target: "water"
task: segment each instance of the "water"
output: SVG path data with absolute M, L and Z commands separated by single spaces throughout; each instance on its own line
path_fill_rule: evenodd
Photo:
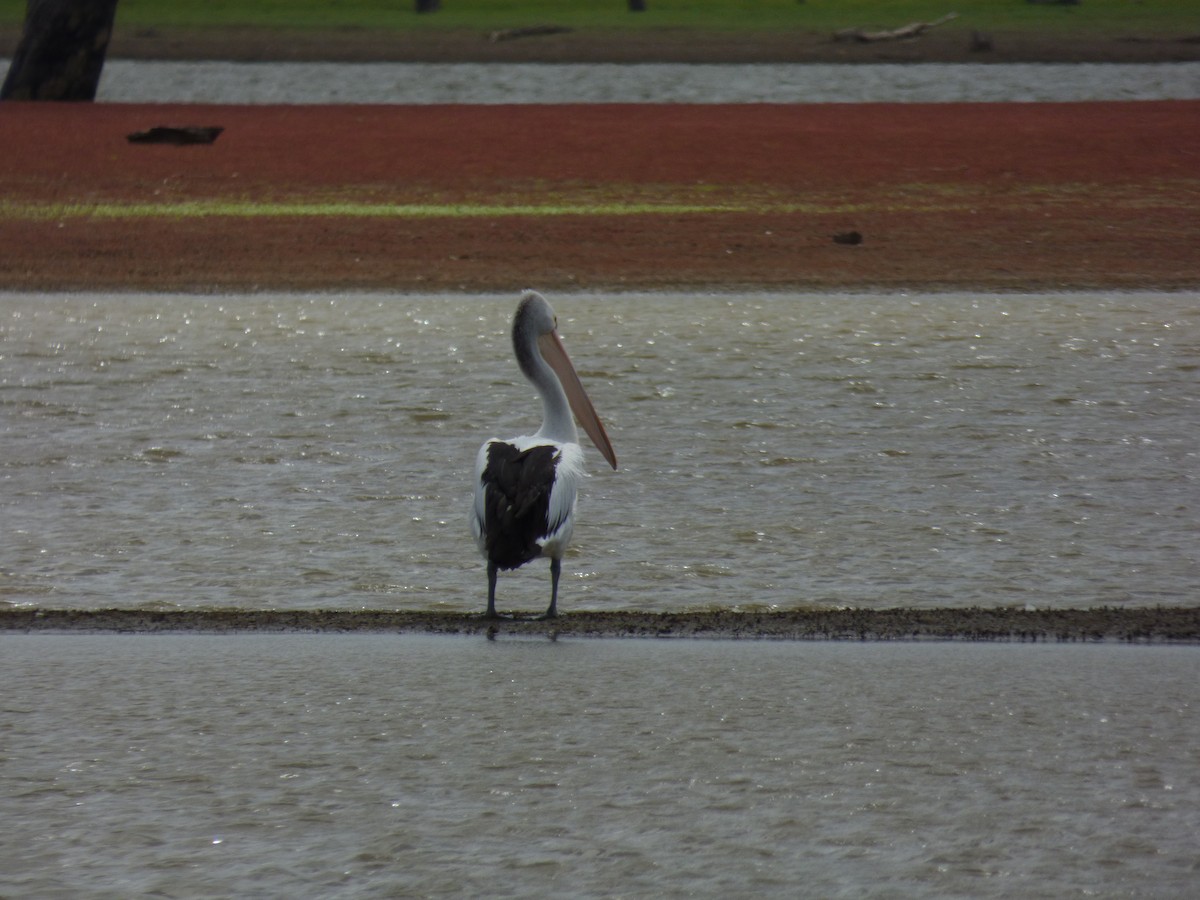
M 595 64 L 396 64 L 176 62 L 112 60 L 106 64 L 98 93 L 100 101 L 135 103 L 197 102 L 210 103 L 674 103 L 963 102 L 1200 99 L 1200 63 L 1136 64 L 890 64 L 862 65 L 792 64 L 783 65 Z
M 1152 897 L 1192 897 L 1200 871 L 1194 845 L 1200 826 L 1200 721 L 1194 697 L 1200 659 L 1193 648 L 1088 646 L 841 645 L 713 642 L 527 641 L 379 636 L 160 637 L 0 635 L 0 744 L 6 839 L 0 847 L 0 894 L 8 896 L 319 896 L 323 897 L 490 896 Z
M 564 338 L 615 444 L 622 470 L 612 473 L 591 447 L 574 546 L 564 562 L 562 609 L 674 611 L 710 607 L 758 608 L 1029 605 L 1041 607 L 1192 605 L 1200 578 L 1196 426 L 1200 418 L 1200 310 L 1195 293 L 1053 295 L 588 295 L 554 297 Z M 0 323 L 0 603 L 61 607 L 482 609 L 486 581 L 465 520 L 475 454 L 483 439 L 535 431 L 541 408 L 513 362 L 508 334 L 513 296 L 229 295 L 4 295 Z M 548 567 L 537 563 L 500 579 L 500 607 L 541 611 L 548 597 Z

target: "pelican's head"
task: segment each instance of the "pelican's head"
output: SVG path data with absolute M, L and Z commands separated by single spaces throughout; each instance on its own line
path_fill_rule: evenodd
M 533 333 L 539 336 L 556 330 L 557 320 L 553 308 L 540 292 L 525 289 L 522 293 L 514 318 L 513 327 L 514 342 L 520 332 Z

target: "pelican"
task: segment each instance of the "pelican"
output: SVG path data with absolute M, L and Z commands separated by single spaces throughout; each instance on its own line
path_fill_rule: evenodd
M 513 320 L 512 339 L 518 366 L 541 396 L 544 420 L 537 433 L 505 440 L 493 438 L 485 442 L 477 454 L 471 524 L 476 543 L 487 562 L 488 587 L 487 618 L 497 618 L 495 598 L 498 570 L 513 570 L 541 556 L 550 558 L 551 600 L 544 618 L 555 618 L 562 557 L 572 536 L 577 489 L 584 472 L 575 417 L 614 471 L 617 467 L 615 452 L 558 335 L 555 313 L 543 296 L 533 290 L 523 292 Z

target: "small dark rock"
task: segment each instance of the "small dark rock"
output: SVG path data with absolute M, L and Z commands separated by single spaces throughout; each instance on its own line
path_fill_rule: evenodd
M 861 233 L 857 231 L 848 231 L 834 234 L 832 239 L 836 243 L 846 245 L 858 245 L 862 243 L 863 237 Z

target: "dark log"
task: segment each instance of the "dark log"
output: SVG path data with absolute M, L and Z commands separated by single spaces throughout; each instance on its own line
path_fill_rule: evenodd
M 202 144 L 212 144 L 224 129 L 220 126 L 156 126 L 144 131 L 134 132 L 127 135 L 127 140 L 132 143 L 150 143 L 179 145 Z
M 534 26 L 511 28 L 494 31 L 489 34 L 488 38 L 492 43 L 523 38 L 569 33 L 574 29 L 565 26 L 549 25 Z
M 6 78 L 0 90 L 0 100 L 94 101 L 106 54 L 118 0 L 29 0 L 23 31 Z

